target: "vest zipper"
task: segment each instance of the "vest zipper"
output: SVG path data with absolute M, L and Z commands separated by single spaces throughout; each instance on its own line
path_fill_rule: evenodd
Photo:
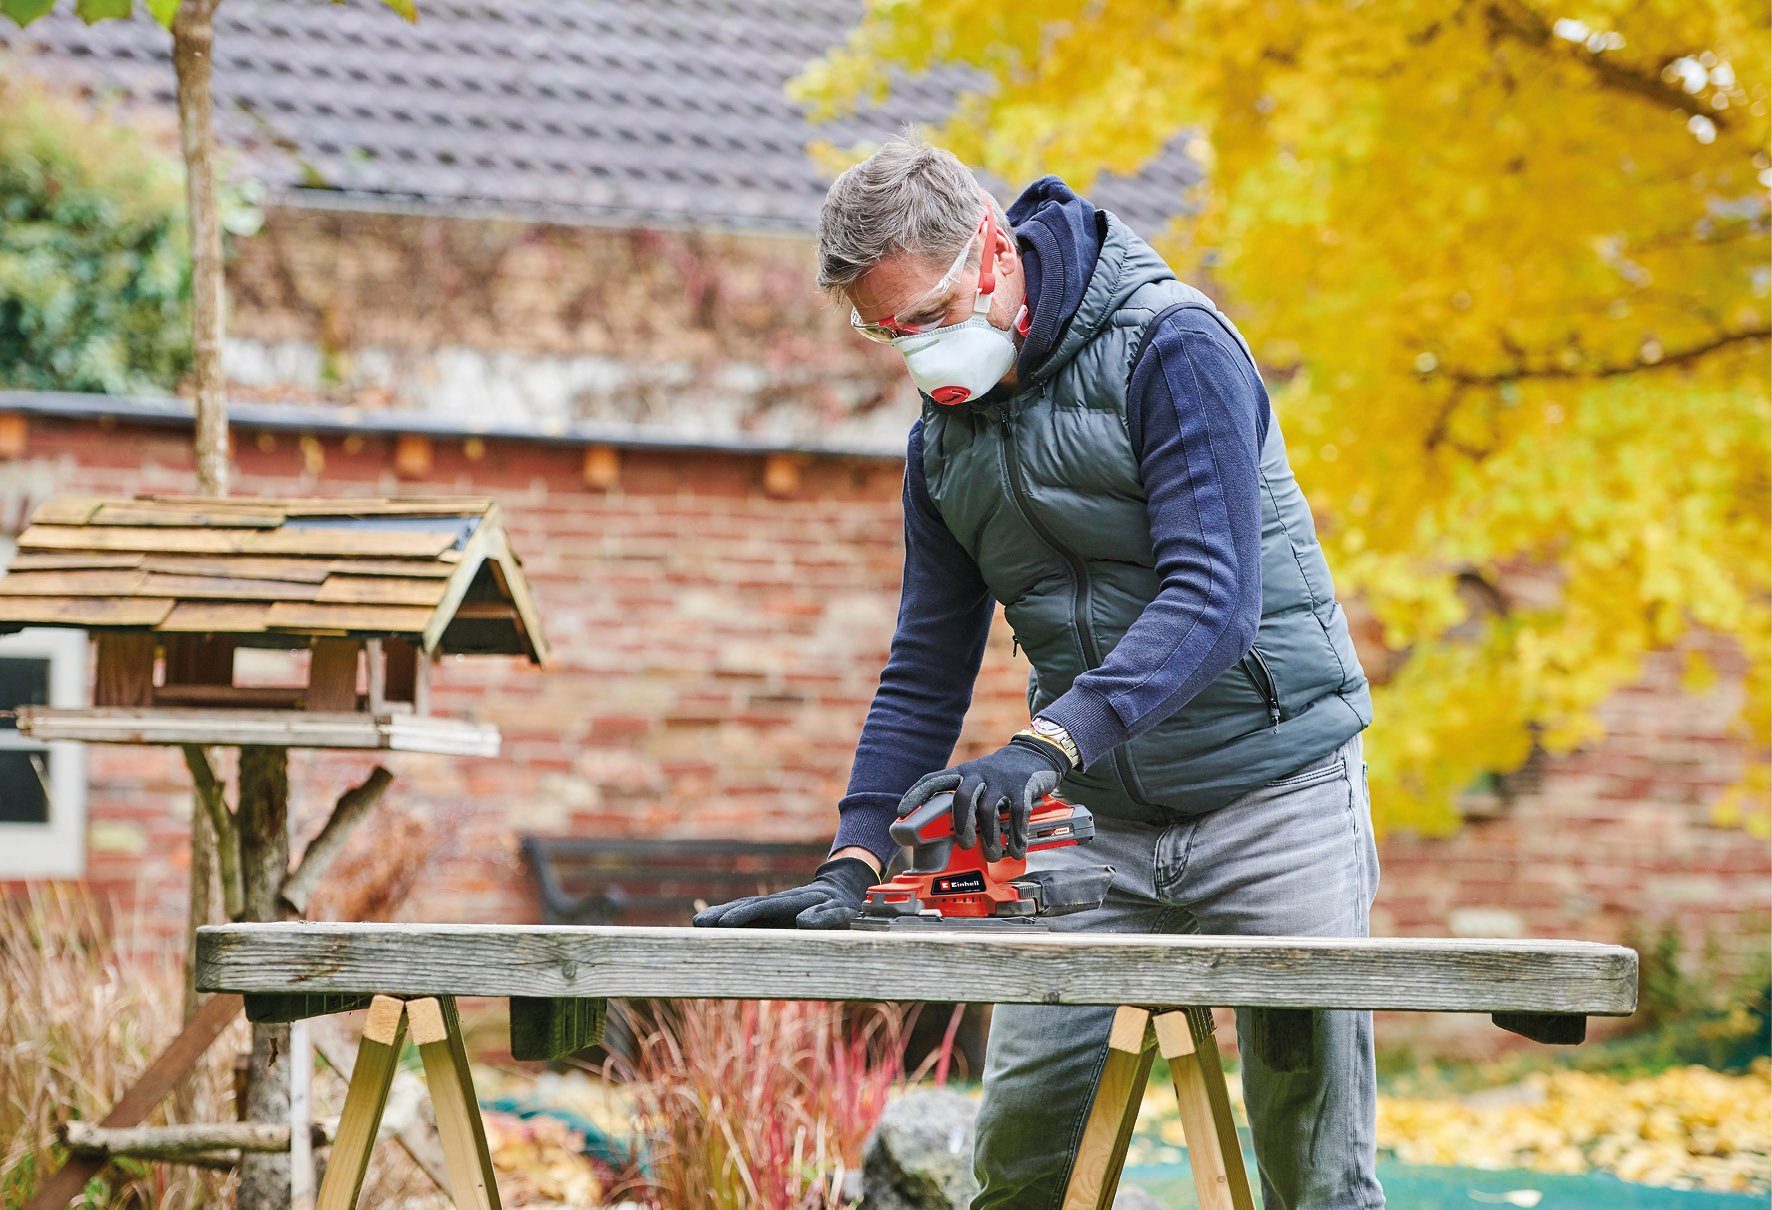
M 1071 553 L 1032 512 L 1028 505 L 1018 461 L 1011 456 L 1014 439 L 1012 411 L 1006 405 L 1002 415 L 1004 438 L 998 447 L 1011 502 L 1022 519 L 1040 540 L 1067 563 L 1074 583 L 1073 618 L 1089 670 L 1100 665 L 1102 658 L 1090 625 L 1088 603 L 1090 583 L 1082 560 Z M 1130 763 L 1125 743 L 1112 748 L 1111 755 L 1115 770 L 1128 797 L 1141 806 L 1157 807 L 1146 798 Z
M 1252 683 L 1261 694 L 1266 704 L 1271 728 L 1277 731 L 1281 718 L 1281 714 L 1276 685 L 1270 669 L 1263 655 L 1258 648 L 1252 646 L 1245 663 L 1245 670 L 1249 675 Z M 1260 668 L 1261 675 L 1258 679 L 1252 670 L 1249 659 Z

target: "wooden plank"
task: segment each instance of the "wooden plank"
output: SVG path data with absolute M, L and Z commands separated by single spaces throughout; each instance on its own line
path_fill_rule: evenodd
M 17 623 L 93 627 L 116 627 L 133 628 L 156 627 L 172 609 L 171 601 L 133 598 L 77 598 L 21 596 L 17 597 L 0 597 L 0 623 Z
M 1159 1013 L 1153 1022 L 1160 1052 L 1168 1062 L 1180 1109 L 1180 1117 L 1201 1210 L 1254 1210 L 1253 1200 L 1228 1098 L 1210 1010 L 1201 1006 Z
M 47 500 L 32 511 L 29 520 L 30 525 L 83 525 L 105 501 L 102 497 L 63 495 Z
M 261 709 L 293 709 L 303 700 L 305 690 L 299 687 L 277 686 L 244 686 L 189 684 L 167 684 L 155 691 L 155 705 L 174 707 L 252 708 Z
M 101 632 L 95 637 L 96 665 L 93 696 L 94 705 L 104 707 L 145 707 L 151 705 L 154 697 L 154 674 L 157 639 L 152 633 L 130 632 Z
M 427 653 L 439 651 L 443 633 L 465 600 L 484 561 L 490 530 L 484 522 L 476 530 L 462 550 L 454 552 L 458 557 L 458 563 L 445 591 L 419 641 L 421 649 Z
M 143 569 L 150 572 L 227 579 L 258 579 L 319 585 L 341 564 L 331 558 L 307 558 L 280 556 L 221 555 L 141 555 Z M 393 566 L 431 568 L 436 566 L 427 560 L 392 560 Z M 447 568 L 437 567 L 437 574 L 446 574 Z
M 305 708 L 316 711 L 350 711 L 356 709 L 358 672 L 361 649 L 360 641 L 349 639 L 319 638 L 312 641 L 308 684 L 305 696 Z
M 518 627 L 531 649 L 532 662 L 539 666 L 546 663 L 549 657 L 549 646 L 540 624 L 540 615 L 527 581 L 521 570 L 521 561 L 510 545 L 508 536 L 501 527 L 495 537 L 489 563 L 501 592 L 512 602 L 518 617 Z
M 376 996 L 367 1017 L 346 1092 L 346 1098 L 317 1202 L 318 1210 L 352 1210 L 356 1205 L 394 1077 L 407 1024 L 404 1004 L 398 999 Z
M 1622 947 L 1580 941 L 1415 938 L 1357 939 L 1100 934 L 981 934 L 960 928 L 927 933 L 646 927 L 266 923 L 205 928 L 199 936 L 200 988 L 246 992 L 287 990 L 587 998 L 635 996 L 1021 1003 L 1168 1004 L 1450 1011 L 1529 1011 L 1629 1015 L 1636 1002 L 1636 954 Z
M 433 609 L 442 596 L 446 582 L 436 577 L 385 576 L 379 577 L 360 574 L 330 576 L 319 588 L 313 599 L 321 603 L 338 604 L 378 604 L 422 606 Z
M 103 526 L 259 528 L 275 528 L 283 523 L 284 514 L 273 506 L 247 507 L 224 505 L 193 506 L 131 501 L 102 503 L 89 519 L 88 524 Z
M 7 565 L 9 572 L 59 570 L 140 568 L 147 556 L 137 553 L 46 553 L 21 553 L 14 556 Z
M 520 621 L 513 606 L 509 602 L 499 601 L 468 601 L 462 603 L 455 612 L 455 617 L 472 620 L 509 620 L 520 625 Z
M 353 558 L 348 560 L 334 559 L 327 564 L 331 576 L 382 576 L 386 575 L 446 579 L 455 571 L 454 565 L 448 562 L 419 559 L 399 559 Z
M 167 611 L 156 628 L 163 633 L 248 634 L 261 633 L 268 629 L 273 603 L 242 601 L 175 601 L 160 599 L 158 603 L 167 606 Z
M 380 497 L 309 497 L 267 498 L 258 505 L 279 510 L 291 517 L 342 516 L 466 516 L 486 513 L 496 502 L 490 497 L 472 497 L 413 495 L 394 498 Z M 253 504 L 241 497 L 212 497 L 148 494 L 136 499 L 186 506 L 231 507 Z
M 284 528 L 273 530 L 199 529 L 136 527 L 77 527 L 32 525 L 16 542 L 20 550 L 80 550 L 157 552 L 203 554 L 232 554 L 436 558 L 455 545 L 459 528 L 431 530 L 356 529 L 340 527 Z
M 1499 1028 L 1515 1033 L 1542 1044 L 1557 1045 L 1576 1045 L 1586 1040 L 1586 1019 L 1585 1015 L 1500 1012 L 1492 1014 L 1493 1023 Z
M 509 1031 L 512 1057 L 519 1060 L 548 1061 L 566 1057 L 602 1042 L 606 1016 L 607 1001 L 578 999 L 570 1000 L 513 997 L 510 1001 Z
M 457 1210 L 498 1210 L 500 1203 L 495 1177 L 453 996 L 415 999 L 407 1004 L 412 1036 L 420 1051 Z
M 1063 1197 L 1062 1210 L 1109 1210 L 1115 1195 L 1140 1104 L 1155 1053 L 1146 1044 L 1150 1015 L 1144 1008 L 1122 1006 L 1117 1009 L 1108 1037 L 1108 1051 Z
M 241 1011 L 241 997 L 220 994 L 205 1001 L 181 1031 L 155 1059 L 99 1124 L 106 1127 L 134 1126 L 142 1121 L 166 1096 Z M 41 1185 L 25 1210 L 63 1210 L 105 1166 L 104 1160 L 91 1157 L 73 1157 Z
M 224 707 L 85 710 L 30 707 L 19 710 L 18 729 L 35 739 L 134 744 L 252 745 L 278 747 L 406 751 L 493 757 L 498 752 L 500 738 L 497 728 L 456 719 L 392 715 L 323 713 L 294 710 L 254 710 Z
M 314 603 L 281 602 L 271 605 L 268 628 L 281 630 L 376 633 L 381 634 L 421 634 L 434 614 L 431 608 L 390 605 L 330 605 Z
M 371 995 L 339 994 L 291 994 L 257 994 L 244 997 L 246 1018 L 255 1024 L 295 1022 L 315 1017 L 357 1010 L 369 1006 L 375 998 Z
M 253 578 L 244 576 L 204 576 L 170 573 L 149 573 L 132 591 L 137 596 L 182 598 L 206 600 L 273 602 L 284 600 L 303 601 L 316 599 L 321 586 L 310 582 Z
M 138 595 L 137 590 L 147 577 L 140 571 L 133 569 L 9 570 L 0 579 L 0 597 L 23 596 L 105 597 Z

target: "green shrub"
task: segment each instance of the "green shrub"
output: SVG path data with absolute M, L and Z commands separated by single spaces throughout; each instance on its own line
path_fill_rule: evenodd
M 130 128 L 81 104 L 27 84 L 0 69 L 0 388 L 118 393 L 169 391 L 190 363 L 190 287 L 180 164 Z

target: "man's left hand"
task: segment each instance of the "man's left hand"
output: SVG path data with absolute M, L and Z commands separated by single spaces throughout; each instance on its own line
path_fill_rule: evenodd
M 995 753 L 922 777 L 902 798 L 897 811 L 901 819 L 939 793 L 952 790 L 954 830 L 959 846 L 969 849 L 982 841 L 985 859 L 996 862 L 1006 855 L 1018 859 L 1026 856 L 1030 817 L 1035 807 L 1072 768 L 1061 748 L 1041 740 L 1018 735 Z M 1008 815 L 1008 836 L 1004 836 L 1001 815 L 1006 808 Z

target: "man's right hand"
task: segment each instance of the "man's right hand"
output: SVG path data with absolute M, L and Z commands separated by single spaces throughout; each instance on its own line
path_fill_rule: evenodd
M 857 915 L 868 890 L 880 879 L 872 864 L 859 858 L 838 856 L 824 862 L 816 869 L 813 881 L 803 886 L 765 895 L 743 897 L 705 909 L 693 917 L 692 924 L 699 927 L 757 927 L 827 929 L 845 929 Z

